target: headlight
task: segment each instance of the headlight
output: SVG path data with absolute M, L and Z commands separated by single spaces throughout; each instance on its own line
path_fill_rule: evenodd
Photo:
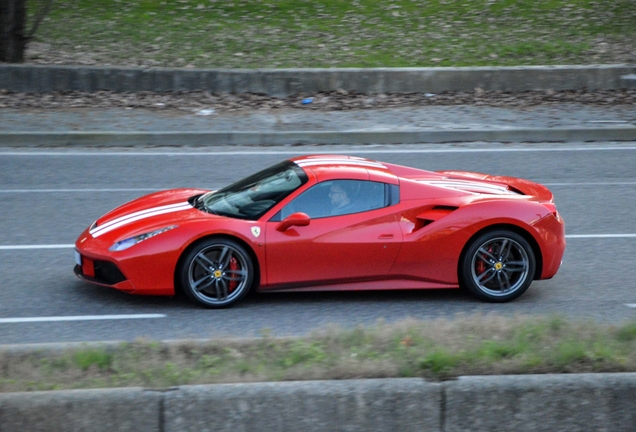
M 173 225 L 167 227 L 150 232 L 146 233 L 133 237 L 122 240 L 115 243 L 109 248 L 109 251 L 122 251 L 127 249 L 145 240 L 170 230 L 178 227 L 177 225 Z

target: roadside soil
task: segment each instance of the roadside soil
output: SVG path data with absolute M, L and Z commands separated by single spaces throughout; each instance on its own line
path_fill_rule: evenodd
M 413 93 L 407 94 L 376 94 L 368 95 L 342 90 L 331 92 L 312 94 L 299 94 L 284 98 L 271 97 L 266 95 L 246 93 L 238 94 L 213 94 L 206 91 L 180 92 L 148 92 L 126 93 L 106 91 L 83 92 L 19 93 L 0 89 L 0 108 L 21 109 L 41 109 L 96 108 L 139 108 L 166 111 L 191 111 L 201 109 L 212 109 L 225 112 L 298 108 L 310 110 L 329 111 L 360 109 L 377 109 L 416 106 L 444 106 L 463 105 L 519 108 L 546 105 L 579 104 L 601 106 L 614 106 L 619 105 L 636 106 L 636 90 L 556 91 L 551 90 L 522 92 L 516 93 L 496 91 L 487 91 L 477 88 L 472 92 Z

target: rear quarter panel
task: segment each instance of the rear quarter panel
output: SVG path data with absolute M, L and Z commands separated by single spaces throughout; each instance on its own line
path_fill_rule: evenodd
M 403 234 L 403 244 L 391 270 L 393 276 L 453 285 L 458 285 L 457 268 L 462 251 L 471 238 L 481 230 L 500 225 L 512 225 L 529 233 L 541 247 L 542 233 L 533 226 L 544 218 L 551 215 L 548 209 L 538 203 L 523 200 L 487 199 L 467 204 L 453 211 L 446 216 L 430 224 L 420 228 L 416 216 L 433 205 L 439 205 L 439 199 L 429 199 L 427 200 L 414 200 L 404 204 L 409 208 L 401 213 L 400 223 Z M 445 205 L 449 204 L 449 200 L 445 200 Z

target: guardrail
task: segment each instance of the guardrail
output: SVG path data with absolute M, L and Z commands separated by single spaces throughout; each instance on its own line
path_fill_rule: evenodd
M 0 431 L 131 431 L 139 432 L 206 431 L 399 431 L 442 432 L 465 431 L 596 431 L 631 432 L 636 429 L 636 373 L 606 374 L 525 375 L 515 376 L 475 376 L 439 383 L 432 383 L 419 379 L 384 379 L 235 384 L 185 386 L 158 390 L 133 388 L 0 394 Z

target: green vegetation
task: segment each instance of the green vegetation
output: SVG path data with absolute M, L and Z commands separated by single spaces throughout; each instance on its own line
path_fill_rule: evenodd
M 370 328 L 341 329 L 329 328 L 303 338 L 274 338 L 265 331 L 262 337 L 244 341 L 214 340 L 204 343 L 184 341 L 178 344 L 166 344 L 141 340 L 134 343 L 97 347 L 93 345 L 64 351 L 18 352 L 0 351 L 0 392 L 107 387 L 140 386 L 156 388 L 190 384 L 263 381 L 397 377 L 422 377 L 435 380 L 441 380 L 467 374 L 508 374 L 636 371 L 636 323 L 632 322 L 617 327 L 588 322 L 573 321 L 555 317 L 503 317 L 478 315 L 450 320 L 421 321 L 409 320 L 391 325 L 379 323 Z
M 27 59 L 32 62 L 191 67 L 399 67 L 615 63 L 636 61 L 633 41 L 636 37 L 636 2 L 632 0 L 386 0 L 57 0 L 29 48 Z M 34 12 L 41 0 L 30 0 Z

